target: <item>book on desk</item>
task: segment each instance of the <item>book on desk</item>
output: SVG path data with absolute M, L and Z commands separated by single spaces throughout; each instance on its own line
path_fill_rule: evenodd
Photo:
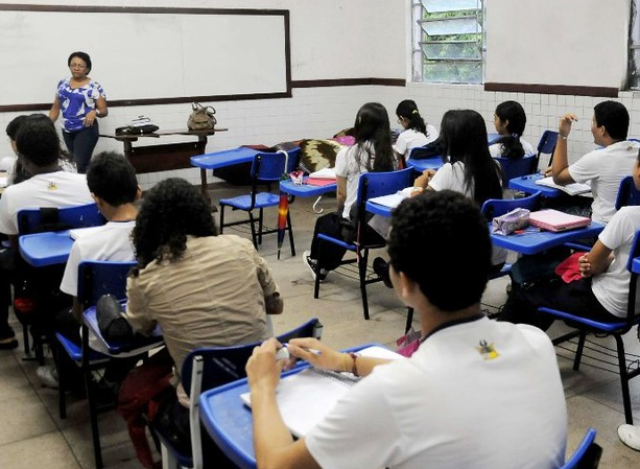
M 573 183 L 565 185 L 561 185 L 557 184 L 553 181 L 553 177 L 545 177 L 547 178 L 542 178 L 535 181 L 535 184 L 553 188 L 560 190 L 570 195 L 576 195 L 585 194 L 591 192 L 591 186 L 587 184 L 579 183 Z
M 275 391 L 278 404 L 284 423 L 293 435 L 298 438 L 305 436 L 312 428 L 316 426 L 359 379 L 350 373 L 343 373 L 321 370 L 314 368 L 308 368 L 303 371 L 283 378 Z M 405 358 L 400 355 L 383 347 L 375 346 L 358 351 L 358 355 L 395 360 Z M 246 406 L 251 407 L 250 393 L 243 393 L 240 397 Z

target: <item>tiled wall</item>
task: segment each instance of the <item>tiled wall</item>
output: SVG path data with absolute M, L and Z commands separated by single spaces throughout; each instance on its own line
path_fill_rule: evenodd
M 219 126 L 230 129 L 211 138 L 206 151 L 210 152 L 233 148 L 239 145 L 260 143 L 270 145 L 283 141 L 307 138 L 328 138 L 338 130 L 352 125 L 358 108 L 367 101 L 380 101 L 389 110 L 392 127 L 397 127 L 394 111 L 398 101 L 407 98 L 416 100 L 424 117 L 438 127 L 443 113 L 452 108 L 469 108 L 477 110 L 485 117 L 489 132 L 493 129 L 493 113 L 497 104 L 508 99 L 518 100 L 524 107 L 529 118 L 524 138 L 536 145 L 543 131 L 557 128 L 558 118 L 566 112 L 574 112 L 580 119 L 575 125 L 569 141 L 570 160 L 575 160 L 594 147 L 590 129 L 593 106 L 605 98 L 493 92 L 484 92 L 481 86 L 410 84 L 405 88 L 374 86 L 293 89 L 293 98 L 212 103 L 216 107 Z M 141 114 L 149 116 L 163 129 L 176 129 L 185 127 L 190 108 L 188 104 L 127 108 L 111 108 L 109 117 L 101 121 L 101 132 L 108 132 Z M 629 109 L 631 116 L 630 136 L 640 136 L 640 97 L 631 92 L 621 92 L 619 100 Z M 142 174 L 138 177 L 145 190 L 163 178 L 170 176 L 183 177 L 199 185 L 199 172 L 193 168 L 174 172 Z M 122 151 L 121 144 L 113 140 L 102 138 L 95 151 L 108 150 Z M 2 130 L 18 113 L 0 113 L 0 126 Z M 11 150 L 5 138 L 0 148 L 0 157 L 10 155 Z M 162 138 L 167 142 L 180 141 L 180 137 Z M 148 144 L 158 144 L 157 140 L 149 139 Z

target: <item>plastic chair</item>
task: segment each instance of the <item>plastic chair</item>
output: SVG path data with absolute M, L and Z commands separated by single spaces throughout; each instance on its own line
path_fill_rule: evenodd
M 540 202 L 540 192 L 538 191 L 526 197 L 517 199 L 489 199 L 484 202 L 481 208 L 481 211 L 489 221 L 496 217 L 503 215 L 517 208 L 523 208 L 532 211 L 534 211 L 538 209 Z M 505 263 L 501 270 L 495 274 L 491 275 L 490 279 L 493 279 L 508 275 L 511 270 L 512 264 Z
M 631 275 L 629 287 L 627 316 L 615 322 L 603 322 L 597 321 L 559 310 L 543 307 L 539 308 L 538 311 L 564 320 L 570 326 L 576 329 L 553 340 L 554 346 L 578 336 L 579 340 L 575 355 L 573 369 L 577 371 L 580 365 L 587 334 L 594 334 L 597 338 L 606 335 L 612 335 L 616 342 L 618 366 L 623 397 L 623 403 L 626 423 L 633 424 L 633 417 L 630 399 L 629 386 L 629 380 L 640 374 L 640 367 L 630 371 L 627 367 L 623 337 L 633 326 L 640 323 L 640 314 L 636 314 L 636 295 L 638 275 L 632 271 L 632 260 L 640 255 L 640 231 L 635 236 L 632 249 L 627 260 L 627 268 Z
M 622 207 L 627 206 L 635 206 L 640 205 L 640 192 L 636 187 L 632 176 L 627 176 L 621 181 L 615 205 L 616 210 L 618 210 Z
M 590 428 L 586 434 L 578 447 L 571 456 L 560 469 L 596 469 L 598 466 L 602 452 L 602 448 L 595 443 L 596 431 L 594 428 Z
M 44 365 L 43 341 L 41 333 L 34 330 L 33 325 L 34 317 L 39 316 L 35 310 L 38 302 L 35 297 L 48 308 L 62 306 L 51 300 L 60 299 L 59 288 L 65 265 L 57 265 L 40 268 L 33 268 L 19 258 L 16 267 L 18 280 L 15 285 L 28 284 L 35 286 L 27 292 L 20 292 L 16 287 L 14 310 L 23 325 L 23 339 L 25 356 L 30 357 L 29 330 L 31 326 L 34 339 L 34 349 L 37 362 Z M 94 203 L 84 205 L 59 208 L 30 208 L 20 210 L 17 215 L 19 236 L 41 232 L 54 231 L 60 231 L 72 228 L 78 228 L 103 225 L 107 222 Z
M 507 187 L 509 180 L 531 174 L 534 170 L 537 160 L 537 155 L 533 154 L 531 155 L 525 155 L 521 158 L 517 159 L 513 159 L 501 157 L 495 158 L 499 163 L 501 167 L 502 173 L 503 187 Z
M 184 467 L 196 469 L 202 469 L 203 465 L 199 401 L 199 397 L 202 392 L 246 377 L 245 366 L 254 349 L 260 342 L 243 345 L 228 347 L 214 347 L 200 348 L 193 351 L 185 358 L 182 368 L 181 379 L 183 387 L 190 397 L 189 416 L 190 414 L 191 454 L 180 453 L 156 427 L 150 426 L 160 439 L 163 465 L 164 469 Z M 301 337 L 310 337 L 321 338 L 323 327 L 317 318 L 313 318 L 302 325 L 277 337 L 279 342 L 284 343 L 294 338 Z
M 554 131 L 546 130 L 542 135 L 537 148 L 537 155 L 534 164 L 531 169 L 531 173 L 538 171 L 543 170 L 552 163 L 552 158 L 558 138 L 558 132 Z M 549 155 L 549 159 L 541 168 L 540 166 L 542 155 Z
M 263 208 L 279 206 L 280 202 L 280 194 L 259 191 L 259 186 L 279 182 L 283 174 L 287 174 L 297 166 L 299 157 L 300 149 L 297 148 L 288 152 L 266 153 L 259 153 L 255 156 L 251 170 L 251 192 L 248 194 L 220 200 L 220 233 L 222 233 L 225 227 L 250 223 L 253 244 L 257 248 L 262 242 L 262 235 L 277 233 L 278 229 L 263 230 Z M 227 206 L 235 210 L 241 210 L 247 212 L 249 219 L 235 222 L 225 223 L 225 210 Z M 286 229 L 289 233 L 290 246 L 292 255 L 295 256 L 295 249 L 290 214 L 287 210 Z M 259 210 L 259 215 L 256 221 L 253 213 L 255 209 Z M 258 231 L 254 226 L 258 222 Z
M 79 264 L 78 285 L 78 299 L 83 306 L 83 311 L 95 305 L 100 297 L 105 294 L 111 294 L 120 299 L 126 298 L 126 278 L 131 268 L 138 264 L 133 262 L 83 261 Z M 56 337 L 62 349 L 81 370 L 85 381 L 92 433 L 95 463 L 98 469 L 103 467 L 97 417 L 99 411 L 96 402 L 92 371 L 98 369 L 103 368 L 110 359 L 110 357 L 90 349 L 88 341 L 89 332 L 85 324 L 82 325 L 82 346 L 79 345 L 57 332 Z M 61 419 L 66 418 L 65 376 L 63 372 L 64 367 L 58 366 L 60 371 L 59 394 L 59 410 Z
M 408 168 L 403 170 L 388 172 L 373 172 L 365 173 L 360 176 L 356 203 L 358 207 L 357 231 L 367 223 L 365 206 L 368 199 L 380 196 L 392 194 L 413 184 L 413 168 Z M 369 320 L 369 314 L 366 287 L 369 284 L 382 281 L 380 277 L 372 278 L 367 278 L 367 270 L 369 250 L 384 247 L 386 243 L 374 244 L 366 244 L 357 240 L 353 243 L 347 243 L 340 239 L 319 233 L 318 238 L 326 242 L 338 245 L 356 254 L 354 259 L 342 260 L 341 265 L 357 263 L 358 267 L 359 283 L 365 320 Z M 320 276 L 316 276 L 314 287 L 314 299 L 319 298 Z M 321 252 L 323 243 L 320 243 Z

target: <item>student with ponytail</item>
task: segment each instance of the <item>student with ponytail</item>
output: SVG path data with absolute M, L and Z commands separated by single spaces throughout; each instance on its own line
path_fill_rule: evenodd
M 437 139 L 439 134 L 436 128 L 430 124 L 426 124 L 417 107 L 416 103 L 412 100 L 403 100 L 398 105 L 396 111 L 398 122 L 404 129 L 400 134 L 393 148 L 398 157 L 403 156 L 408 157 L 412 148 L 423 146 Z
M 498 105 L 494 114 L 494 122 L 495 128 L 500 137 L 489 146 L 491 156 L 494 158 L 502 157 L 510 159 L 519 159 L 526 155 L 531 155 L 535 153 L 533 146 L 522 138 L 526 124 L 526 117 L 525 112 L 521 105 L 515 101 L 505 101 Z

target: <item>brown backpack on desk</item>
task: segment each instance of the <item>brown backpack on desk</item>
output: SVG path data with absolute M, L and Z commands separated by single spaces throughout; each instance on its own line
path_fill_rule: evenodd
M 217 122 L 214 116 L 216 110 L 211 106 L 203 106 L 197 102 L 192 102 L 192 112 L 188 119 L 187 126 L 189 130 L 213 130 Z

